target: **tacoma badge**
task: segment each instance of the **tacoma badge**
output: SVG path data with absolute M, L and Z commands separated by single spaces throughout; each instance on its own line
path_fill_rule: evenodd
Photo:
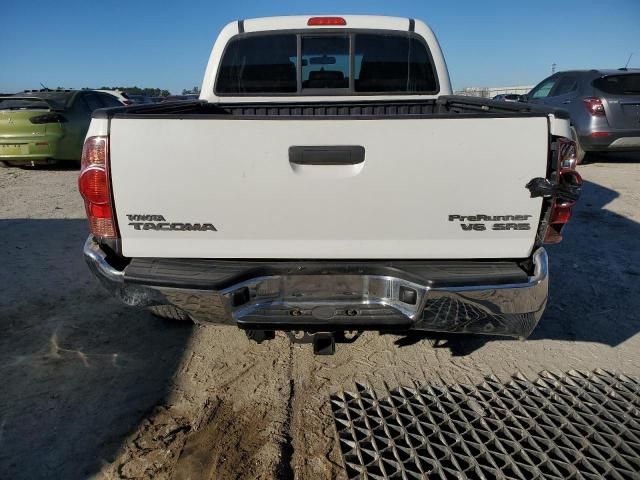
M 214 225 L 210 223 L 167 222 L 163 215 L 138 214 L 126 214 L 130 222 L 128 226 L 132 226 L 136 230 L 176 231 L 217 231 Z

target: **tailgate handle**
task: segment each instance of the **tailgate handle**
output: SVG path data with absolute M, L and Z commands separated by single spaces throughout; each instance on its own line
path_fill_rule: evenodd
M 300 165 L 356 165 L 364 162 L 365 150 L 363 146 L 291 146 L 289 149 L 289 159 L 290 163 Z

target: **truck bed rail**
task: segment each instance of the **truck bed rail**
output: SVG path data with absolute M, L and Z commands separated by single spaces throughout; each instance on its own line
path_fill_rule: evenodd
M 160 103 L 151 105 L 137 105 L 97 110 L 93 113 L 93 118 L 213 118 L 217 117 L 234 118 L 306 117 L 355 118 L 421 118 L 428 117 L 441 118 L 466 116 L 471 117 L 517 117 L 554 115 L 559 118 L 569 118 L 567 111 L 543 106 L 523 103 L 496 101 L 488 99 L 464 96 L 441 96 L 437 100 L 433 99 L 418 101 L 365 101 L 347 102 L 343 101 L 309 102 L 290 102 L 213 104 L 198 100 Z

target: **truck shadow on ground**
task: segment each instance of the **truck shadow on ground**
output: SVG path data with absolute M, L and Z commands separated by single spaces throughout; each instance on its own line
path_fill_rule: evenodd
M 581 342 L 592 342 L 616 346 L 640 332 L 640 288 L 640 251 L 638 244 L 640 237 L 640 224 L 607 209 L 607 205 L 619 196 L 617 192 L 591 182 L 585 182 L 583 193 L 570 224 L 566 227 L 563 243 L 547 247 L 550 259 L 550 296 L 546 311 L 536 329 L 527 341 L 536 341 L 548 339 Z M 422 341 L 429 341 L 437 348 L 448 348 L 455 357 L 467 355 L 481 348 L 489 342 L 511 340 L 505 337 L 455 334 L 412 333 L 397 339 L 395 344 L 401 347 L 415 344 Z
M 2 478 L 88 478 L 116 455 L 122 441 L 165 396 L 192 332 L 192 325 L 167 322 L 154 318 L 146 312 L 127 309 L 111 298 L 90 274 L 82 258 L 81 249 L 87 234 L 86 219 L 16 219 L 0 221 L 0 361 L 0 470 Z

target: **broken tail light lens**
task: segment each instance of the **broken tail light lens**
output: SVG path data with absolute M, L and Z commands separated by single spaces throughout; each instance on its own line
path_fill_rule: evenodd
M 553 244 L 560 243 L 563 238 L 561 234 L 564 227 L 571 217 L 573 207 L 576 202 L 560 203 L 554 200 L 549 217 L 548 224 L 545 232 L 544 241 L 545 244 Z
M 556 168 L 551 172 L 552 180 L 557 186 L 556 188 L 558 192 L 551 199 L 552 204 L 548 216 L 547 225 L 544 236 L 544 243 L 549 244 L 559 243 L 562 239 L 561 233 L 564 227 L 571 217 L 572 213 L 572 209 L 575 205 L 575 200 L 568 200 L 561 195 L 562 187 L 572 187 L 572 190 L 579 189 L 582 185 L 582 179 L 579 173 L 575 170 L 576 166 L 576 143 L 572 140 L 565 138 L 558 138 L 556 142 L 557 160 Z
M 574 141 L 566 138 L 559 138 L 557 141 L 557 150 L 559 171 L 561 172 L 575 169 L 577 165 L 576 144 Z
M 80 175 L 78 181 L 78 187 L 84 201 L 91 233 L 96 237 L 113 239 L 118 238 L 117 227 L 113 210 L 108 167 L 108 149 L 109 141 L 107 136 L 93 136 L 86 140 L 83 148 Z

